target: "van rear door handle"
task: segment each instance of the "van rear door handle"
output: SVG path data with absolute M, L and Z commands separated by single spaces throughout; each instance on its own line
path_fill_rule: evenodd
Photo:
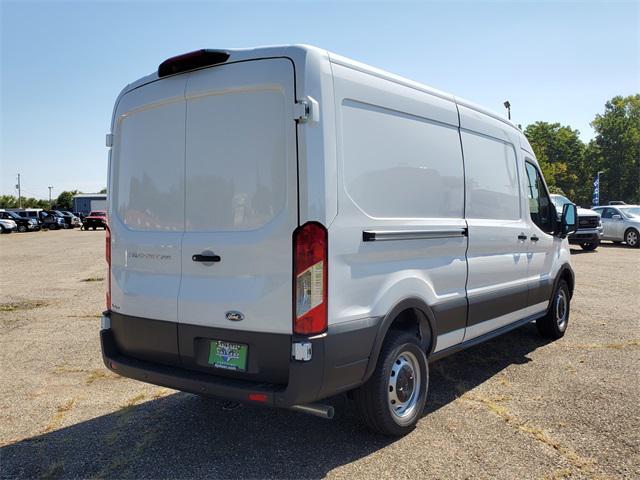
M 522 241 L 528 240 L 527 239 L 527 235 L 523 234 L 525 233 L 520 233 L 522 234 L 519 234 L 517 238 Z
M 221 257 L 217 255 L 201 254 L 194 254 L 191 259 L 195 262 L 203 262 L 207 263 L 208 262 L 212 263 L 215 262 L 219 262 L 221 261 Z

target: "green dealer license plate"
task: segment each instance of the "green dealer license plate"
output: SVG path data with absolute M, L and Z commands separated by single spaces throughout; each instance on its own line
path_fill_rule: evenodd
M 208 363 L 216 368 L 237 371 L 246 371 L 248 349 L 248 345 L 240 344 L 217 340 L 211 340 L 210 345 Z

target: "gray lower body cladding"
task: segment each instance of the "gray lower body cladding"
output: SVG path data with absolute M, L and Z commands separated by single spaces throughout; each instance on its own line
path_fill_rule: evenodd
M 110 312 L 111 328 L 100 331 L 104 364 L 111 370 L 123 376 L 183 391 L 247 402 L 249 393 L 264 393 L 267 397 L 265 404 L 282 407 L 312 402 L 353 388 L 362 383 L 378 327 L 379 319 L 366 319 L 331 327 L 327 333 L 310 339 L 300 338 L 312 343 L 312 359 L 307 362 L 291 360 L 291 342 L 299 339 L 291 335 L 241 331 L 173 323 L 123 315 Z M 249 345 L 247 372 L 229 371 L 215 368 L 207 364 L 207 354 L 210 340 L 225 340 Z

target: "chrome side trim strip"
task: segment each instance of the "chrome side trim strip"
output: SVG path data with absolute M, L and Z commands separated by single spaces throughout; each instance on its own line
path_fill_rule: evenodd
M 463 227 L 444 229 L 432 230 L 410 230 L 388 231 L 363 231 L 363 241 L 367 242 L 374 241 L 407 240 L 420 239 L 430 239 L 453 238 L 465 236 L 467 235 L 467 229 Z

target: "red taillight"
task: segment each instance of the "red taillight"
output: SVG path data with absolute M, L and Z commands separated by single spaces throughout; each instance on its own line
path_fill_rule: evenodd
M 327 231 L 324 226 L 316 222 L 308 222 L 294 231 L 293 240 L 293 329 L 294 333 L 304 335 L 311 335 L 323 333 L 327 328 L 327 258 L 328 246 Z
M 107 226 L 105 229 L 105 257 L 107 265 L 107 280 L 106 303 L 106 309 L 110 311 L 111 303 L 111 250 L 110 231 Z

